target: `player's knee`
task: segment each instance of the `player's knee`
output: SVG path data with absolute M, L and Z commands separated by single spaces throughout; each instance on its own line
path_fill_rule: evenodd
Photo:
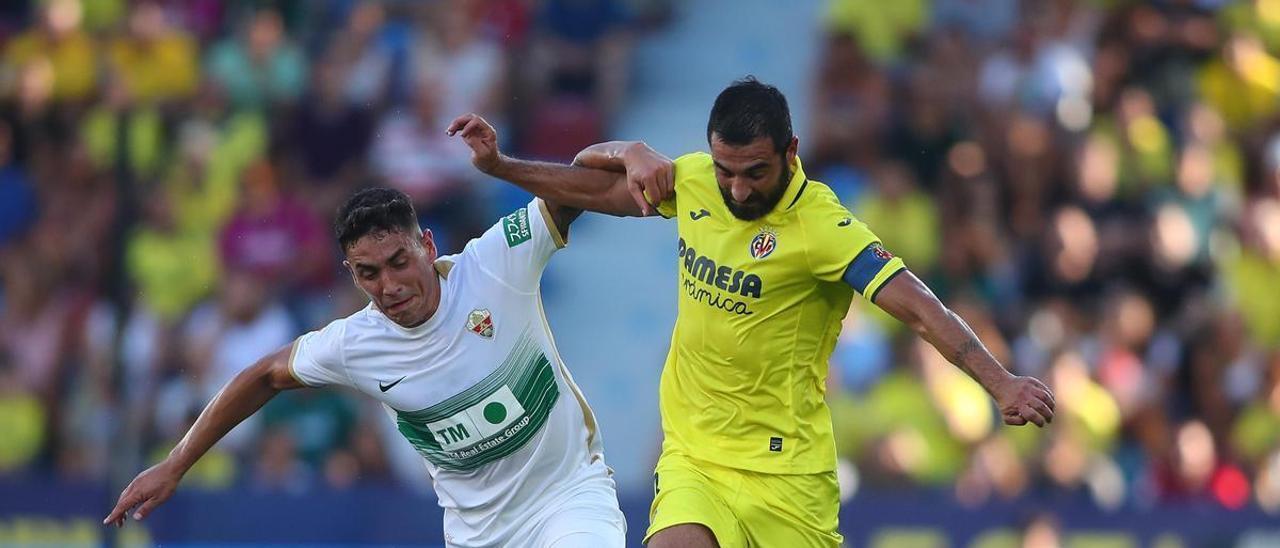
M 718 548 L 719 544 L 713 532 L 705 525 L 693 523 L 675 525 L 654 533 L 647 544 L 648 548 Z

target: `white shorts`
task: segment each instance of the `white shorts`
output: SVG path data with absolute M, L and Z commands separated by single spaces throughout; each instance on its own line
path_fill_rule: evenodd
M 510 546 L 538 548 L 625 548 L 626 521 L 619 508 L 615 489 L 611 478 L 601 478 L 606 481 L 588 481 L 537 513 L 535 517 L 512 538 Z

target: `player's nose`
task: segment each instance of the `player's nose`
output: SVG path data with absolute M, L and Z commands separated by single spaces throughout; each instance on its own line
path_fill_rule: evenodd
M 735 201 L 742 202 L 746 201 L 750 196 L 752 191 L 750 187 L 744 183 L 735 182 L 731 186 L 731 194 Z

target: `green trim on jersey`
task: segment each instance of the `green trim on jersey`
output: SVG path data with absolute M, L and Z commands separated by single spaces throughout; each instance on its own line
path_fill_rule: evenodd
M 398 429 L 422 456 L 440 468 L 455 471 L 469 471 L 509 455 L 525 445 L 544 425 L 559 396 L 559 390 L 550 360 L 526 330 L 520 337 L 510 353 L 497 370 L 475 385 L 440 403 L 418 411 L 396 411 Z

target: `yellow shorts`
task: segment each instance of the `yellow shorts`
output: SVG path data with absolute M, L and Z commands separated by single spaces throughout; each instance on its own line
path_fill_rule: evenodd
M 650 525 L 646 533 L 645 542 L 657 532 L 675 525 L 693 523 L 704 525 L 712 531 L 722 548 L 779 546 L 789 548 L 822 547 L 840 547 L 843 538 L 838 531 L 839 490 L 835 472 L 806 475 L 779 475 L 729 468 L 675 454 L 663 454 L 655 470 L 655 496 L 650 513 Z

